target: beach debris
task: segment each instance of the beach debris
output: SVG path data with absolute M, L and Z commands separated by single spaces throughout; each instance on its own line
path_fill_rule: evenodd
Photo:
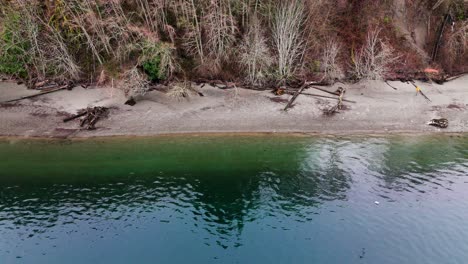
M 309 85 L 306 84 L 308 83 L 304 83 L 301 87 L 301 88 L 296 91 L 296 92 L 292 97 L 284 109 L 284 111 L 287 111 L 292 105 L 297 98 L 302 92 L 305 88 L 309 86 Z
M 464 72 L 450 77 L 448 77 L 444 80 L 447 82 L 457 79 L 464 76 L 468 74 L 468 72 Z
M 193 81 L 196 83 L 194 84 L 200 85 L 200 88 L 202 88 L 207 84 L 217 88 L 225 90 L 226 89 L 232 89 L 236 87 L 237 85 L 236 83 L 232 82 L 228 82 L 220 80 L 199 79 L 198 79 L 198 80 Z
M 465 105 L 461 104 L 451 104 L 447 105 L 448 110 L 449 109 L 464 110 L 466 108 Z
M 131 97 L 123 104 L 127 105 L 134 106 L 136 103 L 135 99 L 132 97 Z
M 31 89 L 44 91 L 53 90 L 60 87 L 64 86 L 68 86 L 68 90 L 74 87 L 74 82 L 70 80 L 66 81 L 60 80 L 61 81 L 56 80 L 42 79 L 34 78 L 27 81 L 26 85 L 28 89 Z
M 343 98 L 345 94 L 346 90 L 345 88 L 341 87 L 339 87 L 333 94 L 339 95 L 338 96 L 338 103 L 334 106 L 328 109 L 326 109 L 324 110 L 324 114 L 329 115 L 333 115 L 343 108 Z
M 388 83 L 388 81 L 385 81 L 386 84 L 395 90 L 399 90 L 397 88 Z
M 330 115 L 328 116 L 334 115 L 334 114 L 339 112 L 338 109 L 339 104 L 334 105 L 333 107 L 326 109 L 323 111 L 325 115 Z
M 310 96 L 323 98 L 336 100 L 340 100 L 339 98 L 328 96 L 319 95 L 315 94 L 307 93 L 302 93 L 302 95 L 305 95 Z M 356 101 L 349 100 L 342 98 L 342 102 L 357 103 Z
M 441 128 L 447 128 L 448 126 L 448 120 L 445 118 L 441 118 L 439 119 L 432 119 L 426 124 L 433 126 Z
M 416 95 L 419 93 L 420 94 L 427 100 L 430 102 L 432 101 L 424 94 L 419 86 L 414 87 L 416 88 Z
M 84 117 L 80 122 L 80 127 L 83 127 L 88 130 L 94 130 L 96 124 L 99 120 L 100 119 L 104 117 L 107 117 L 108 113 L 108 108 L 104 107 L 90 107 L 81 111 L 77 114 L 68 118 L 64 119 L 63 122 L 68 122 L 75 119 L 82 117 Z
M 411 84 L 415 87 L 416 91 L 416 95 L 421 94 L 424 98 L 430 102 L 432 101 L 422 92 L 422 91 L 420 87 L 416 85 L 413 81 L 410 81 Z
M 71 89 L 69 85 L 67 84 L 68 85 L 64 85 L 55 89 L 50 90 L 41 92 L 40 93 L 28 96 L 21 97 L 16 99 L 14 99 L 2 102 L 3 103 L 9 103 L 32 98 L 56 92 L 67 89 L 69 90 Z
M 333 95 L 337 95 L 338 96 L 339 94 L 337 89 L 335 92 L 329 91 L 325 89 L 319 87 L 313 86 L 310 87 L 326 93 Z
M 346 89 L 342 87 L 340 87 L 334 92 L 337 93 L 339 96 L 338 109 L 341 110 L 342 108 L 342 104 L 344 95 L 346 91 Z
M 64 124 L 65 123 L 73 120 L 83 116 L 87 114 L 87 112 L 85 111 L 80 111 L 79 113 L 70 117 L 63 119 Z
M 273 93 L 274 94 L 280 96 L 278 95 L 287 94 L 293 95 L 297 92 L 296 91 L 292 89 L 289 89 L 282 87 L 281 88 L 277 88 L 272 91 Z M 301 95 L 316 97 L 329 99 L 338 100 L 340 99 L 336 97 L 322 95 L 311 93 L 302 92 Z M 334 92 L 330 92 L 326 90 L 319 88 L 318 89 L 320 90 L 328 93 L 334 95 L 338 95 Z M 349 100 L 342 98 L 342 101 L 345 102 L 354 103 L 358 103 L 355 101 Z
M 379 205 L 381 203 L 378 201 L 374 201 L 374 204 Z
M 277 88 L 273 90 L 273 94 L 278 95 L 276 96 L 280 96 L 286 93 L 286 90 L 284 88 L 280 87 L 278 88 Z
M 289 100 L 284 98 L 278 97 L 269 97 L 269 98 L 272 102 L 281 103 L 288 103 L 289 101 Z

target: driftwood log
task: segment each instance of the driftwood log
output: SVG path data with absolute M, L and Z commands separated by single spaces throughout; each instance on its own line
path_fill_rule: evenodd
M 44 95 L 67 89 L 69 89 L 69 86 L 67 85 L 65 85 L 58 88 L 52 90 L 46 91 L 36 94 L 28 96 L 21 97 L 16 99 L 10 100 L 1 103 L 9 103 L 32 98 Z
M 446 82 L 451 81 L 457 79 L 464 76 L 468 74 L 468 72 L 465 72 L 452 76 L 446 78 L 445 81 L 448 81 Z
M 418 86 L 412 81 L 409 82 L 415 87 L 417 94 L 419 93 L 420 94 L 428 101 L 431 102 L 431 101 L 422 91 L 419 86 Z
M 304 95 L 318 97 L 323 98 L 336 100 L 340 100 L 340 98 L 330 97 L 332 96 L 326 96 L 314 94 L 306 93 L 301 93 Z M 356 101 L 350 100 L 349 100 L 342 98 L 342 102 L 357 103 Z
M 302 92 L 301 95 L 316 97 L 322 98 L 335 100 L 339 100 L 339 97 L 335 97 L 322 95 L 310 93 Z M 287 89 L 283 89 L 282 91 L 284 95 L 285 93 L 288 94 L 293 95 L 297 92 L 292 90 Z M 357 103 L 356 101 L 345 99 L 343 97 L 342 101 L 345 102 L 353 103 Z M 331 94 L 335 95 L 334 93 Z
M 346 89 L 339 87 L 334 94 L 336 94 L 339 96 L 337 104 L 329 109 L 325 109 L 324 112 L 324 114 L 329 115 L 333 115 L 342 109 L 342 103 L 344 99 L 345 98 L 343 98 L 346 91 Z
M 337 100 L 339 101 L 334 112 L 337 110 L 341 109 L 342 103 L 344 101 L 350 102 L 353 103 L 357 103 L 354 101 L 347 100 L 342 97 L 344 97 L 345 89 L 341 87 L 340 87 L 334 92 L 332 92 L 322 88 L 314 86 L 318 82 L 304 82 L 302 86 L 293 94 L 293 96 L 288 103 L 284 109 L 284 111 L 287 111 L 292 105 L 299 95 L 302 94 L 318 97 L 333 99 Z M 320 95 L 303 93 L 304 88 L 305 89 L 310 88 L 310 87 L 321 91 L 332 95 L 338 96 L 338 98 L 331 97 L 327 96 L 322 96 Z M 289 93 L 288 89 L 281 88 L 274 91 L 273 91 L 276 95 L 278 90 L 281 90 L 283 94 L 284 92 Z
M 202 88 L 206 85 L 211 85 L 211 86 L 225 90 L 229 89 L 233 89 L 237 87 L 242 87 L 246 89 L 259 91 L 272 90 L 278 89 L 278 82 L 268 82 L 261 85 L 253 85 L 249 83 L 243 82 L 234 82 L 211 79 L 197 79 L 192 82 L 198 85 Z M 284 83 L 288 87 L 292 88 L 297 89 L 304 85 L 311 86 L 309 85 L 324 86 L 328 86 L 333 84 L 329 82 L 323 81 L 324 77 L 321 80 L 317 81 L 295 80 L 287 81 Z
M 311 86 L 313 88 L 326 93 L 333 95 L 339 96 L 339 93 L 337 91 L 333 92 L 327 90 L 319 87 Z
M 63 122 L 68 122 L 75 119 L 82 117 L 83 117 L 80 122 L 80 127 L 83 127 L 88 130 L 94 130 L 95 128 L 96 123 L 102 118 L 107 117 L 108 113 L 108 108 L 104 107 L 91 107 L 81 111 L 77 114 L 73 116 L 64 119 Z
M 308 85 L 305 82 L 301 87 L 301 88 L 296 91 L 296 92 L 285 107 L 284 110 L 285 111 L 287 111 L 292 105 L 297 98 Z

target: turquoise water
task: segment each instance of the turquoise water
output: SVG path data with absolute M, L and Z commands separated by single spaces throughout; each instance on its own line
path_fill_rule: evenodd
M 462 137 L 312 138 L 276 136 L 232 137 L 189 137 L 131 138 L 129 139 L 94 139 L 78 141 L 0 140 L 0 263 L 413 263 L 468 263 L 468 137 Z

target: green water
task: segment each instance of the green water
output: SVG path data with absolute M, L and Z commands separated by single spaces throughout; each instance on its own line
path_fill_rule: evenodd
M 468 137 L 315 138 L 258 136 L 254 137 L 174 137 L 119 139 L 94 139 L 78 141 L 0 140 L 0 263 L 413 263 L 468 263 Z

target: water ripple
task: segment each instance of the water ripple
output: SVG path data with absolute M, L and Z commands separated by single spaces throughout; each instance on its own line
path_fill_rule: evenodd
M 27 176 L 25 180 L 0 177 L 0 237 L 0 243 L 14 251 L 12 244 L 28 246 L 27 241 L 42 244 L 57 245 L 69 236 L 86 239 L 96 244 L 108 237 L 145 238 L 150 241 L 164 238 L 169 241 L 191 237 L 192 241 L 200 241 L 207 248 L 216 248 L 234 253 L 263 239 L 266 245 L 283 240 L 294 249 L 299 238 L 308 243 L 329 239 L 324 233 L 358 244 L 352 237 L 359 237 L 366 241 L 366 246 L 379 253 L 400 244 L 405 246 L 400 255 L 394 255 L 394 262 L 412 259 L 410 252 L 421 252 L 429 262 L 434 254 L 464 256 L 464 246 L 455 246 L 451 241 L 465 241 L 468 231 L 461 223 L 466 222 L 468 207 L 464 190 L 468 181 L 468 159 L 467 144 L 464 139 L 437 139 L 426 141 L 411 139 L 364 138 L 360 139 L 318 139 L 313 141 L 271 142 L 267 144 L 270 151 L 256 151 L 265 148 L 257 142 L 249 142 L 252 146 L 247 155 L 243 144 L 230 145 L 233 150 L 231 154 L 199 156 L 196 163 L 190 163 L 190 156 L 182 156 L 187 163 L 181 167 L 178 156 L 167 155 L 148 162 L 150 155 L 134 153 L 131 148 L 116 153 L 130 153 L 135 156 L 145 155 L 146 164 L 107 168 L 108 174 L 96 167 L 87 167 L 79 172 L 84 175 L 67 180 L 67 175 L 56 177 L 53 170 L 47 170 L 51 175 L 39 175 L 41 182 Z M 339 239 L 334 241 L 341 252 L 348 252 L 347 247 L 340 247 Z M 372 259 L 373 253 L 368 248 L 365 255 Z M 31 161 L 31 167 L 44 168 Z M 314 243 L 315 248 L 321 248 L 322 243 Z M 8 162 L 8 168 L 19 168 Z M 178 153 L 185 153 L 185 144 Z M 106 161 L 113 158 L 105 154 Z M 343 233 L 348 233 L 347 237 L 339 237 Z M 206 143 L 202 149 L 212 146 Z M 61 147 L 71 148 L 73 144 Z M 381 242 L 378 236 L 385 236 Z

